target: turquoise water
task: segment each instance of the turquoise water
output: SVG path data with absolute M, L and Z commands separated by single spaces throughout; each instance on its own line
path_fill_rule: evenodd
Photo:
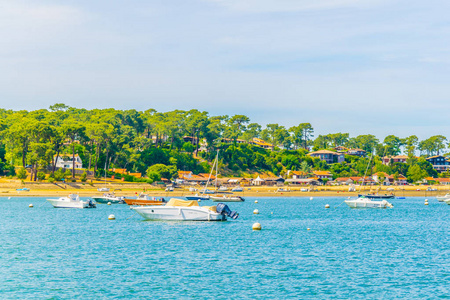
M 0 198 L 0 299 L 58 299 L 155 298 L 176 299 L 203 298 L 226 299 L 283 299 L 287 298 L 308 299 L 343 299 L 450 298 L 449 206 L 430 198 L 430 206 L 424 206 L 424 198 L 410 198 L 392 201 L 396 208 L 385 210 L 353 210 L 342 204 L 344 198 L 280 198 L 248 198 L 246 203 L 229 203 L 231 208 L 240 212 L 239 220 L 224 222 L 168 222 L 144 221 L 125 205 L 98 205 L 98 209 L 55 209 L 42 198 Z M 254 222 L 260 222 L 264 229 L 259 232 L 250 230 Z M 109 214 L 117 216 L 115 221 L 107 220 Z M 256 207 L 260 212 L 259 216 L 251 214 Z M 28 208 L 28 203 L 33 203 L 35 208 Z M 323 208 L 328 202 L 330 209 Z

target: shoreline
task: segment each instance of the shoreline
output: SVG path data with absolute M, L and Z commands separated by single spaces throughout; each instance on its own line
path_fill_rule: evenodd
M 134 197 L 140 193 L 144 193 L 150 196 L 170 198 L 171 197 L 181 197 L 189 195 L 194 195 L 199 192 L 190 192 L 189 187 L 177 188 L 172 192 L 166 192 L 164 188 L 160 188 L 144 183 L 132 183 L 111 181 L 107 182 L 80 183 L 62 183 L 22 182 L 18 180 L 8 180 L 2 179 L 0 182 L 0 197 L 61 197 L 73 193 L 78 194 L 82 197 L 86 197 L 102 195 L 105 193 L 97 190 L 98 188 L 107 187 L 119 196 Z M 348 192 L 348 186 L 321 186 L 315 187 L 315 191 L 302 192 L 300 189 L 306 187 L 293 187 L 285 186 L 281 187 L 273 186 L 253 186 L 249 187 L 243 187 L 245 192 L 236 192 L 233 194 L 245 197 L 357 197 L 358 194 L 373 193 L 377 191 L 381 195 L 394 193 L 395 197 L 434 197 L 438 195 L 442 195 L 450 192 L 450 186 L 432 186 L 438 191 L 427 191 L 428 186 L 392 186 L 374 187 L 366 186 L 361 188 L 361 191 L 353 192 Z M 30 191 L 18 191 L 16 190 L 29 187 Z M 279 187 L 288 190 L 281 192 L 276 192 Z M 386 191 L 387 188 L 394 189 L 394 191 Z M 199 190 L 204 187 L 196 186 Z

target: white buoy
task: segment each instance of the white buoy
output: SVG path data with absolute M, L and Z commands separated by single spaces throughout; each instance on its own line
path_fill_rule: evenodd
M 330 208 L 330 206 L 331 205 L 327 204 L 326 203 L 325 208 Z
M 310 200 L 313 200 L 313 197 L 310 197 Z
M 34 207 L 33 204 L 29 204 L 29 208 L 33 208 Z
M 428 199 L 425 199 L 425 202 L 428 202 Z
M 108 202 L 107 205 L 111 205 L 111 202 Z
M 12 199 L 10 198 L 12 197 L 8 197 L 8 200 Z
M 259 210 L 257 209 L 256 208 L 253 212 L 253 214 L 259 214 Z
M 311 228 L 307 228 L 308 232 L 310 229 Z
M 198 199 L 198 202 L 201 202 L 201 199 Z
M 108 216 L 108 220 L 115 220 L 115 215 L 112 214 Z
M 258 200 L 255 200 L 254 203 L 258 203 Z
M 260 223 L 254 223 L 252 227 L 253 230 L 261 230 L 262 228 Z
M 429 203 L 427 202 L 423 203 L 426 205 L 429 205 Z

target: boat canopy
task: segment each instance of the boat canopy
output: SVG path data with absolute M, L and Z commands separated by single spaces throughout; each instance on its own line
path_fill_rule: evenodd
M 165 205 L 168 206 L 173 206 L 186 207 L 199 206 L 197 201 L 193 200 L 194 201 L 188 201 L 180 199 L 174 198 L 173 198 Z

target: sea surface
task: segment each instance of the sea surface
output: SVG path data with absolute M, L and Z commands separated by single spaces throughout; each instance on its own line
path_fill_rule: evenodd
M 230 207 L 240 213 L 239 219 L 225 222 L 174 222 L 144 221 L 126 205 L 98 205 L 96 209 L 55 209 L 43 198 L 0 198 L 0 299 L 262 299 L 450 299 L 450 206 L 429 197 L 429 206 L 424 205 L 424 198 L 393 199 L 394 209 L 350 209 L 343 202 L 344 198 L 247 198 L 246 203 L 229 203 Z M 263 231 L 253 231 L 251 225 L 256 222 L 262 223 Z M 115 214 L 116 220 L 108 220 L 109 214 Z M 203 205 L 211 205 L 211 201 L 202 201 Z M 260 210 L 258 215 L 253 214 L 254 209 Z M 326 203 L 332 207 L 325 209 Z

